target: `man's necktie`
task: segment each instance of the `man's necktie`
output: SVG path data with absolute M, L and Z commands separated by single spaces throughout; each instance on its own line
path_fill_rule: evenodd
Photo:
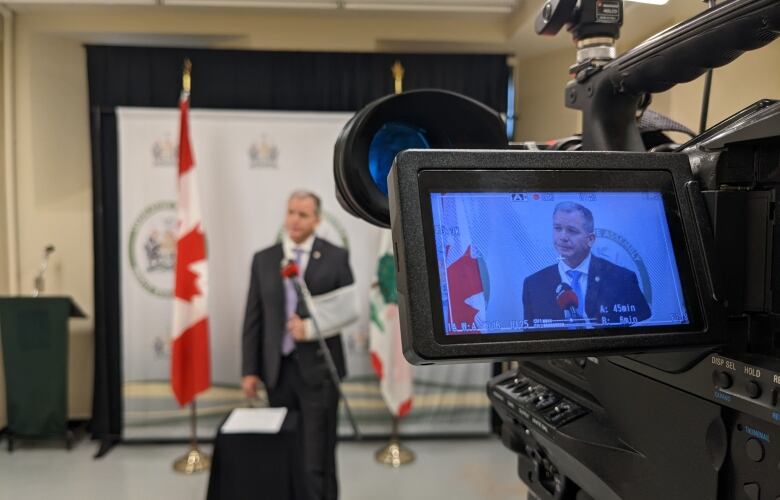
M 574 291 L 578 298 L 578 305 L 576 309 L 577 311 L 578 317 L 583 319 L 586 318 L 585 313 L 585 298 L 581 288 L 580 282 L 580 278 L 583 273 L 579 271 L 573 270 L 569 270 L 565 273 L 570 277 L 572 290 Z
M 297 308 L 298 299 L 293 282 L 293 278 L 288 278 L 285 280 L 286 300 L 286 318 L 289 320 L 294 315 Z M 282 345 L 282 354 L 286 356 L 290 354 L 295 348 L 295 341 L 292 334 L 289 330 L 285 329 Z M 300 274 L 300 266 L 303 250 L 299 248 L 293 249 L 295 263 L 298 267 Z M 298 276 L 302 279 L 302 276 Z

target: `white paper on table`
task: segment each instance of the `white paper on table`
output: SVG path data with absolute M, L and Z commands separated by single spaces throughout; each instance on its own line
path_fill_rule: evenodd
M 233 410 L 228 418 L 222 426 L 221 431 L 224 434 L 239 433 L 262 433 L 275 434 L 279 432 L 287 413 L 287 407 L 279 408 L 237 408 Z

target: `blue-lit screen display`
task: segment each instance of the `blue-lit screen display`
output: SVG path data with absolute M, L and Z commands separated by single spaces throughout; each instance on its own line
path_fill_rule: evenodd
M 653 327 L 690 324 L 661 192 L 557 192 L 551 193 L 435 192 L 430 194 L 441 295 L 446 334 L 485 334 L 568 329 L 579 330 L 621 327 Z

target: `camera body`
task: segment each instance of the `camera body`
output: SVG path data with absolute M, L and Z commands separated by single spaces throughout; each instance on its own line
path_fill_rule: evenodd
M 780 334 L 777 325 L 778 252 L 774 210 L 780 178 L 780 103 L 764 100 L 721 123 L 684 147 L 687 153 L 656 153 L 407 150 L 397 156 L 388 183 L 405 357 L 418 364 L 465 361 L 522 359 L 518 367 L 492 379 L 487 393 L 502 422 L 504 444 L 518 454 L 519 475 L 536 497 L 546 499 L 758 498 L 780 494 L 780 449 L 773 444 L 780 441 Z M 528 292 L 530 270 L 548 264 L 541 256 L 554 243 L 554 208 L 573 199 L 592 209 L 597 237 L 622 242 L 625 266 L 651 285 L 643 287 L 652 316 L 634 322 L 624 297 L 596 305 L 601 312 L 626 311 L 626 315 L 572 319 L 560 302 L 561 316 L 534 318 L 522 313 L 528 293 L 547 296 L 550 303 L 559 292 L 557 279 L 541 290 Z M 511 298 L 509 306 L 491 308 L 481 320 L 482 306 L 473 300 L 488 289 L 489 305 Z M 666 262 L 672 259 L 677 265 L 641 272 L 636 261 Z M 459 303 L 465 298 L 469 322 L 455 321 Z M 662 206 L 666 227 L 651 216 Z M 684 309 L 669 308 L 670 297 L 683 301 Z

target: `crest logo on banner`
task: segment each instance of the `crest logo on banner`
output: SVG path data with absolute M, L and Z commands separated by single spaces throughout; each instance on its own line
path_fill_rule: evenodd
M 279 152 L 278 146 L 263 135 L 260 141 L 253 142 L 250 146 L 248 152 L 251 168 L 277 168 Z
M 165 137 L 154 142 L 151 148 L 153 159 L 153 165 L 157 167 L 168 166 L 176 166 L 178 161 L 178 145 L 172 141 L 170 136 L 166 134 Z
M 176 253 L 176 206 L 174 201 L 161 201 L 150 205 L 142 211 L 131 228 L 128 252 L 131 267 L 136 278 L 145 290 L 154 295 L 165 298 L 171 297 Z
M 597 239 L 597 243 L 593 250 L 594 254 L 616 264 L 636 272 L 643 293 L 648 303 L 652 303 L 652 289 L 650 276 L 645 263 L 639 253 L 624 236 L 612 230 L 600 228 L 595 228 L 595 232 Z

